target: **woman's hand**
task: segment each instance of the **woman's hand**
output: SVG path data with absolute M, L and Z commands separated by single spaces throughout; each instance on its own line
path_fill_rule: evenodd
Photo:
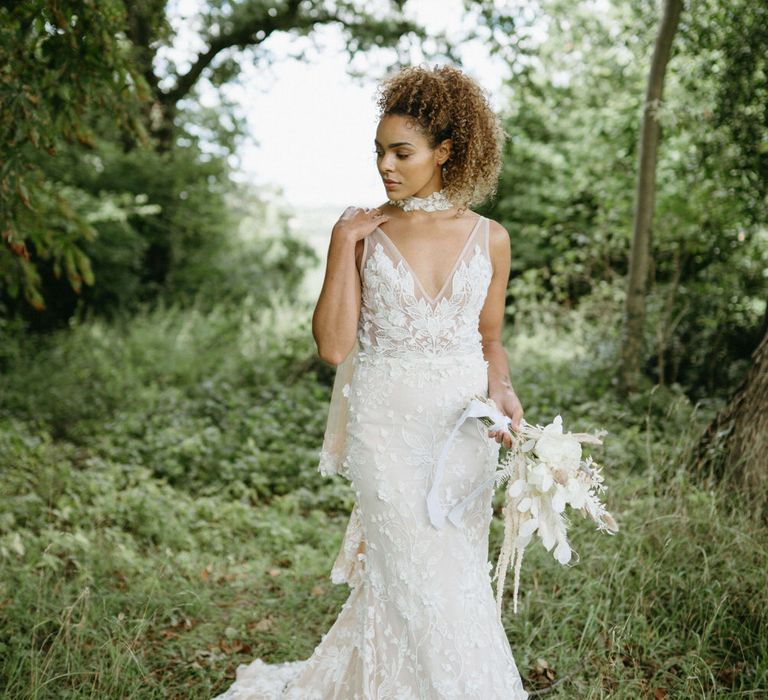
M 332 236 L 338 237 L 340 236 L 355 241 L 362 239 L 371 233 L 381 224 L 390 219 L 377 208 L 372 209 L 349 206 L 342 214 L 338 220 L 334 225 L 332 232 Z
M 523 409 L 521 403 L 513 389 L 509 388 L 502 388 L 495 391 L 489 392 L 489 396 L 495 403 L 498 409 L 505 415 L 512 419 L 510 428 L 515 431 L 519 430 L 520 422 L 523 416 Z M 501 431 L 497 430 L 489 431 L 489 436 L 495 439 L 508 449 L 512 447 L 512 438 L 508 430 Z

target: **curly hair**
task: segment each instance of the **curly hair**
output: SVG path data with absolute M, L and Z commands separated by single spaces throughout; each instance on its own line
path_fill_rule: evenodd
M 406 67 L 385 79 L 378 89 L 377 103 L 380 118 L 390 113 L 412 118 L 429 140 L 431 149 L 448 137 L 452 140 L 451 154 L 442 169 L 443 187 L 448 198 L 464 206 L 476 205 L 495 195 L 502 162 L 503 130 L 480 85 L 456 67 L 445 65 L 432 68 L 421 66 Z

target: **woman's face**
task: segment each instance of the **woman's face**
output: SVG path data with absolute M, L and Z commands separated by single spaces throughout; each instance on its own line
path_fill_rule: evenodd
M 384 182 L 388 198 L 395 200 L 411 196 L 424 197 L 443 188 L 441 166 L 447 159 L 450 152 L 450 140 L 446 139 L 434 149 L 431 148 L 427 136 L 421 131 L 416 123 L 408 117 L 396 114 L 387 114 L 382 117 L 377 128 L 375 142 L 378 171 Z

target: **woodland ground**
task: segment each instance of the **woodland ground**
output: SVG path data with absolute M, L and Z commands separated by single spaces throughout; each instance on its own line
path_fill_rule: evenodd
M 258 656 L 273 662 L 308 657 L 336 616 L 349 591 L 328 579 L 353 500 L 352 488 L 339 477 L 322 478 L 315 469 L 334 370 L 315 358 L 307 306 L 279 304 L 267 311 L 249 303 L 207 311 L 163 307 L 120 321 L 79 322 L 43 341 L 28 337 L 2 344 L 0 392 L 0 695 L 10 698 L 209 698 L 231 683 L 236 666 Z M 567 430 L 608 429 L 605 447 L 593 454 L 605 467 L 607 504 L 622 528 L 616 536 L 603 535 L 584 519 L 574 516 L 571 539 L 580 561 L 563 568 L 537 542 L 525 553 L 518 615 L 512 614 L 510 572 L 504 623 L 528 690 L 560 681 L 548 698 L 755 698 L 768 696 L 768 561 L 766 528 L 750 523 L 731 495 L 686 473 L 685 455 L 719 402 L 691 404 L 679 388 L 657 387 L 632 398 L 617 396 L 611 382 L 616 308 L 607 299 L 577 313 L 546 315 L 509 329 L 507 342 L 515 385 L 531 422 L 545 422 L 561 411 Z M 489 556 L 495 561 L 501 534 L 499 489 Z

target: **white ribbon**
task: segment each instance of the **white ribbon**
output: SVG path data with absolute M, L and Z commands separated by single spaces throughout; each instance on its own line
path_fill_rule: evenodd
M 445 525 L 446 516 L 456 527 L 460 525 L 465 508 L 492 483 L 496 481 L 496 474 L 484 481 L 460 502 L 453 507 L 447 515 L 440 506 L 439 497 L 439 489 L 442 483 L 447 455 L 455 437 L 464 422 L 471 417 L 477 418 L 488 417 L 493 421 L 493 425 L 488 428 L 489 431 L 498 430 L 508 430 L 511 423 L 511 419 L 492 406 L 477 399 L 472 399 L 455 424 L 437 460 L 433 482 L 426 498 L 429 517 L 433 526 L 439 529 Z

